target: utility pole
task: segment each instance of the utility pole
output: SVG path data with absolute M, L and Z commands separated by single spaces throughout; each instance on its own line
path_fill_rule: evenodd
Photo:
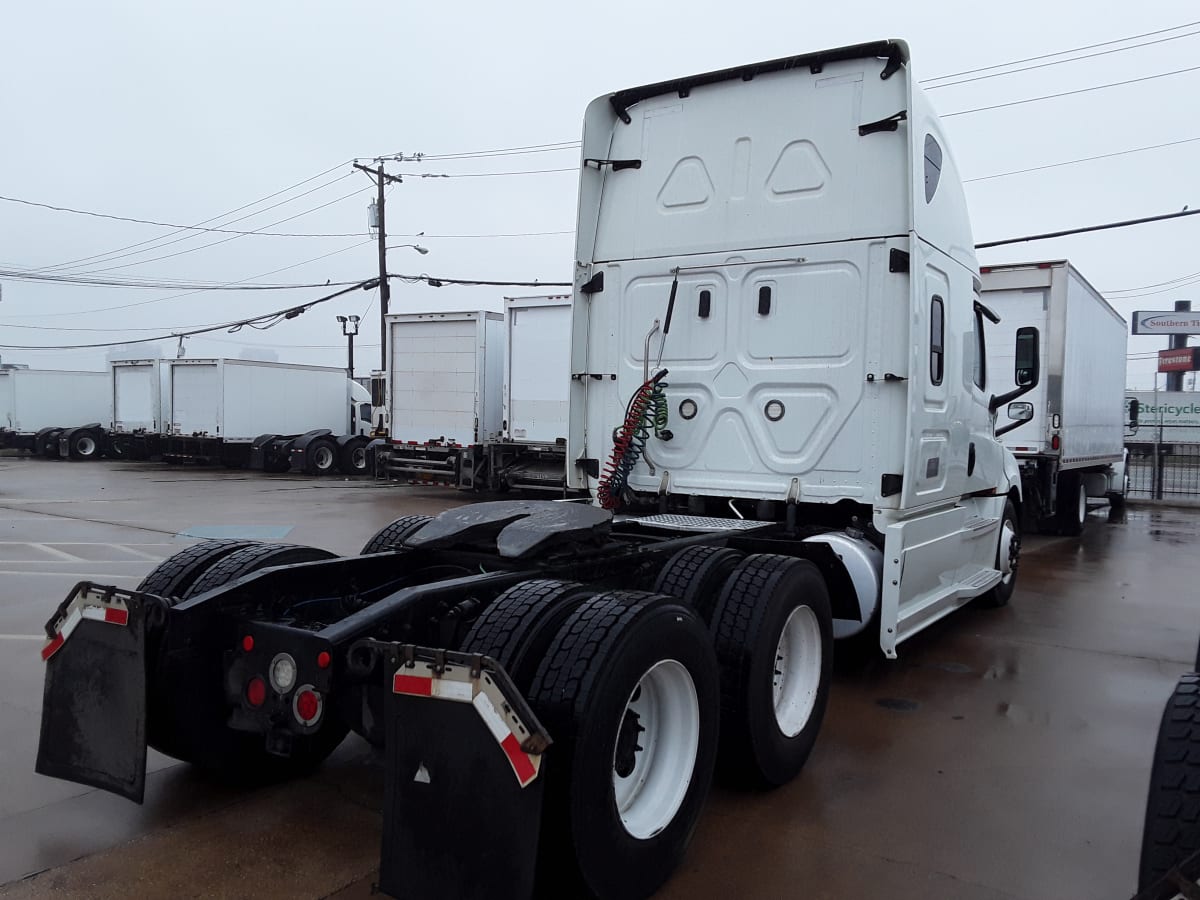
M 398 176 L 389 175 L 385 172 L 383 161 L 379 160 L 376 168 L 373 169 L 357 162 L 353 163 L 354 168 L 358 169 L 370 176 L 377 186 L 376 208 L 378 231 L 377 235 L 380 301 L 380 333 L 381 337 L 380 356 L 380 370 L 387 370 L 387 330 L 386 317 L 389 311 L 390 289 L 387 270 L 385 208 L 385 186 L 390 183 L 401 183 L 402 179 Z
M 1183 387 L 1183 371 L 1167 372 L 1167 391 L 1181 391 Z M 1189 335 L 1172 335 L 1169 339 L 1169 349 L 1185 349 L 1188 345 Z M 1175 311 L 1185 312 L 1191 310 L 1191 301 L 1183 300 L 1174 302 Z

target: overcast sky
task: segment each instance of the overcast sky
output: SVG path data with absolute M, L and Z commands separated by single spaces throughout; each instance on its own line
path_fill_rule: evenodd
M 602 93 L 666 78 L 884 37 L 909 41 L 915 78 L 924 79 L 1200 21 L 1200 8 L 1185 2 L 840 3 L 724 2 L 491 3 L 237 2 L 137 2 L 8 4 L 0 54 L 0 195 L 168 223 L 198 224 L 304 181 L 296 188 L 209 224 L 249 231 L 322 207 L 265 230 L 350 236 L 277 237 L 198 233 L 91 218 L 0 201 L 0 267 L 162 280 L 315 283 L 364 280 L 376 273 L 375 247 L 365 229 L 372 184 L 348 160 L 395 153 L 447 154 L 578 140 L 585 104 Z M 452 174 L 572 170 L 485 178 L 407 178 L 388 195 L 389 244 L 420 243 L 430 254 L 397 248 L 388 257 L 391 272 L 502 280 L 568 281 L 571 271 L 577 149 L 535 154 L 388 164 L 393 173 Z M 1200 70 L 1104 90 L 947 118 L 954 153 L 966 179 L 1196 138 Z M 1200 139 L 1171 147 L 970 183 L 967 192 L 977 242 L 1200 206 Z M 2 281 L 0 343 L 37 345 L 91 343 L 228 321 L 315 298 L 325 292 L 180 292 Z M 1197 283 L 1111 301 L 1126 318 L 1133 309 L 1170 309 L 1175 299 L 1200 299 L 1199 217 L 982 252 L 981 264 L 1068 258 L 1104 293 L 1158 284 L 1197 273 Z M 929 96 L 941 114 L 1197 66 L 1200 34 L 1086 60 L 932 90 Z M 373 293 L 357 292 L 270 329 L 187 339 L 187 356 L 250 356 L 344 366 L 345 346 L 335 314 L 364 315 L 357 374 L 378 363 L 378 307 Z M 534 291 L 393 284 L 392 312 L 502 307 L 502 296 Z M 0 350 L 3 360 L 53 368 L 102 368 L 106 351 Z M 1129 386 L 1150 387 L 1154 361 L 1129 361 Z M 1129 353 L 1150 353 L 1166 345 L 1163 338 L 1130 337 Z M 1200 31 L 1200 24 L 1137 42 Z M 566 231 L 520 237 L 448 237 Z

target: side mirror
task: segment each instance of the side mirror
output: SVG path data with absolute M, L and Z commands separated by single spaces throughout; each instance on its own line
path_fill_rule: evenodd
M 1015 364 L 1014 379 L 1018 387 L 1001 395 L 992 395 L 988 405 L 989 411 L 994 413 L 1001 406 L 1033 390 L 1039 384 L 1040 376 L 1039 332 L 1035 327 L 1028 326 L 1017 329 L 1015 344 Z M 996 431 L 994 435 L 998 436 L 1021 425 L 1021 420 Z
M 1129 426 L 1135 428 L 1139 425 L 1140 403 L 1135 397 L 1128 400 L 1128 406 Z
M 1032 419 L 1034 411 L 1032 403 L 1026 402 L 1015 402 L 1009 404 L 1007 408 L 1007 414 L 1009 419 L 1022 423 Z
M 1031 389 L 1039 384 L 1040 374 L 1039 334 L 1038 329 L 1032 327 L 1022 327 L 1016 332 L 1015 349 L 1015 368 L 1014 379 L 1017 386 L 1023 388 Z

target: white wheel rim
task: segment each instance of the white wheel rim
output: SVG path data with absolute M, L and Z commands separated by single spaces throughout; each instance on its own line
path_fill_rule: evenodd
M 81 456 L 89 456 L 93 454 L 96 448 L 96 443 L 91 437 L 82 437 L 77 443 L 77 450 Z
M 1003 523 L 998 556 L 999 566 L 1003 582 L 1007 583 L 1012 580 L 1014 572 L 1014 543 L 1017 539 L 1017 534 L 1010 520 L 1006 518 Z
M 670 824 L 681 806 L 691 781 L 699 746 L 699 706 L 696 688 L 689 671 L 676 660 L 662 660 L 646 672 L 628 700 L 622 718 L 613 760 L 613 785 L 616 805 L 623 827 L 634 838 L 647 839 L 659 833 Z M 634 737 L 637 750 L 622 753 L 623 736 L 626 741 Z
M 822 662 L 822 645 L 820 628 L 816 615 L 810 607 L 803 605 L 794 608 L 786 620 L 777 645 L 773 675 L 773 697 L 776 722 L 781 732 L 787 737 L 795 737 L 804 729 L 812 714 L 821 680 Z
M 1087 512 L 1087 496 L 1081 484 L 1079 491 L 1079 497 L 1078 520 L 1080 524 L 1085 523 Z
M 327 447 L 320 447 L 314 455 L 316 467 L 322 469 L 331 467 L 333 460 L 333 452 Z

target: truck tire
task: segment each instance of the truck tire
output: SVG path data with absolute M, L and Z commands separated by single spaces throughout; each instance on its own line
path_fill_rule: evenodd
M 811 561 L 764 554 L 747 557 L 730 576 L 721 592 L 710 627 L 720 670 L 721 699 L 720 772 L 733 782 L 756 787 L 774 787 L 790 781 L 802 768 L 814 745 L 827 704 L 831 681 L 833 648 L 831 608 L 826 584 L 817 567 Z
M 153 680 L 148 697 L 148 743 L 156 749 L 194 765 L 226 781 L 243 784 L 268 783 L 292 778 L 315 769 L 344 739 L 349 730 L 330 702 L 326 704 L 327 715 L 314 735 L 294 736 L 291 755 L 284 757 L 267 753 L 263 735 L 237 731 L 226 726 L 227 709 L 219 659 L 217 655 L 202 673 L 185 684 Z M 194 597 L 256 571 L 273 566 L 334 558 L 335 554 L 317 548 L 282 544 L 256 544 L 235 550 L 209 567 L 185 594 Z
M 234 552 L 254 545 L 254 542 L 242 540 L 209 540 L 191 546 L 172 555 L 160 563 L 139 583 L 136 590 L 167 598 L 181 598 L 201 574 L 217 561 Z
M 259 570 L 275 566 L 325 560 L 336 558 L 336 554 L 318 548 L 296 545 L 269 543 L 259 543 L 238 549 L 213 563 L 195 581 L 183 595 L 185 599 L 197 596 Z
M 982 606 L 993 608 L 999 608 L 1007 605 L 1015 589 L 1018 568 L 1021 540 L 1019 520 L 1014 503 L 1010 499 L 1006 501 L 999 533 L 996 567 L 1003 574 L 999 584 L 980 596 L 979 601 Z M 1008 557 L 1006 562 L 1004 556 L 1006 545 L 1008 549 Z M 1006 531 L 1011 532 L 1011 539 L 1006 538 Z
M 1073 473 L 1059 474 L 1056 515 L 1059 532 L 1064 535 L 1077 536 L 1081 534 L 1085 525 L 1087 510 L 1086 504 L 1087 496 L 1081 479 Z
M 684 855 L 710 787 L 718 728 L 719 692 L 713 650 L 697 613 L 671 597 L 631 591 L 601 594 L 585 602 L 565 620 L 538 669 L 529 697 L 534 709 L 556 741 L 549 753 L 538 876 L 550 889 L 546 896 L 588 895 L 611 900 L 648 897 L 667 880 Z
M 375 534 L 362 548 L 359 555 L 364 555 L 383 552 L 397 549 L 403 540 L 431 521 L 433 517 L 425 515 L 408 515 L 398 518 Z
M 670 559 L 660 572 L 654 585 L 654 592 L 674 596 L 696 609 L 705 622 L 709 623 L 721 589 L 725 582 L 745 556 L 742 552 L 728 548 L 704 546 L 692 546 L 679 551 Z
M 336 471 L 338 466 L 338 449 L 336 444 L 331 438 L 315 438 L 305 447 L 305 470 L 307 474 L 317 476 L 329 475 Z
M 91 460 L 98 459 L 101 455 L 103 447 L 101 432 L 91 429 L 84 429 L 75 432 L 71 435 L 69 445 L 69 457 L 76 460 Z
M 565 618 L 596 592 L 579 584 L 547 579 L 520 582 L 497 597 L 475 621 L 462 643 L 462 651 L 490 656 L 502 665 L 523 695 L 528 692 L 539 664 Z
M 1160 879 L 1174 866 L 1200 850 L 1200 674 L 1190 673 L 1181 677 L 1165 706 L 1155 747 L 1149 787 L 1139 866 L 1138 891 L 1143 891 Z
M 368 455 L 366 450 L 369 440 L 365 437 L 348 440 L 339 450 L 338 465 L 341 472 L 346 475 L 351 476 L 368 474 L 369 470 L 368 461 Z

